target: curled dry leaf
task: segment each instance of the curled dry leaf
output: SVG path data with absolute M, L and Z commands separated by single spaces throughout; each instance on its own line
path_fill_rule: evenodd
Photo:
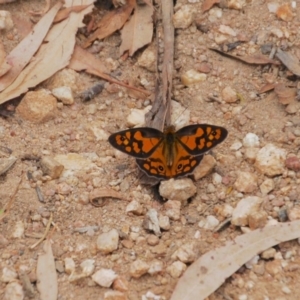
M 251 56 L 242 56 L 244 57 L 233 55 L 215 48 L 208 48 L 211 50 L 221 54 L 228 57 L 244 62 L 248 64 L 262 65 L 269 64 L 273 64 L 277 65 L 280 64 L 280 63 L 265 56 L 261 54 L 259 54 Z
M 294 101 L 296 101 L 295 100 L 297 93 L 297 89 L 295 88 L 290 88 L 285 86 L 285 85 L 281 83 L 276 85 L 274 90 L 277 96 L 280 103 L 284 105 L 287 105 Z
M 101 207 L 105 205 L 107 201 L 106 197 L 107 198 L 114 198 L 122 200 L 129 201 L 129 200 L 120 193 L 114 190 L 110 189 L 95 189 L 90 193 L 89 198 L 91 204 L 97 207 Z
M 112 34 L 116 31 L 122 28 L 125 23 L 128 19 L 134 8 L 136 3 L 136 0 L 128 0 L 126 5 L 125 5 L 114 10 L 106 14 L 100 21 L 97 25 L 97 30 L 88 38 L 84 44 L 84 48 L 88 47 L 94 40 L 98 39 L 102 39 Z
M 270 91 L 274 89 L 276 84 L 272 83 L 268 83 L 266 84 L 260 88 L 259 92 L 260 94 L 263 93 Z
M 201 300 L 206 298 L 220 286 L 229 277 L 254 256 L 261 252 L 282 242 L 294 239 L 299 238 L 300 234 L 300 220 L 287 223 L 281 223 L 265 227 L 237 237 L 234 241 L 230 241 L 224 246 L 208 252 L 203 255 L 190 266 L 178 282 L 170 300 L 190 300 L 194 299 Z
M 74 13 L 70 14 L 69 18 L 51 27 L 45 39 L 46 43 L 44 43 L 40 46 L 41 40 L 38 45 L 39 49 L 35 56 L 20 74 L 18 69 L 18 76 L 11 85 L 6 88 L 0 95 L 0 104 L 18 96 L 28 91 L 29 88 L 36 86 L 50 77 L 60 70 L 67 66 L 74 50 L 75 40 L 78 27 L 82 26 L 82 22 L 84 15 L 92 11 L 94 0 L 66 0 L 65 3 L 67 7 L 79 5 L 88 5 L 88 7 L 79 13 Z M 23 47 L 23 53 L 19 50 L 18 57 L 20 60 L 25 52 L 27 60 L 29 56 L 26 51 L 28 50 L 26 47 L 30 48 L 30 52 L 32 52 L 31 45 L 31 44 L 36 42 L 29 39 Z M 46 17 L 54 9 L 52 8 L 42 19 Z M 30 35 L 32 37 L 35 33 L 36 27 Z M 56 11 L 51 20 L 51 24 L 57 12 Z M 58 10 L 59 6 L 54 6 Z M 44 31 L 43 27 L 39 30 Z M 0 91 L 1 87 L 1 77 L 0 82 Z M 5 75 L 8 75 L 12 72 L 9 72 Z M 31 54 L 30 58 L 32 58 L 32 53 Z
M 292 54 L 288 52 L 282 51 L 282 50 L 278 48 L 276 53 L 276 57 L 294 74 L 298 76 L 300 76 L 300 67 L 299 60 Z
M 202 5 L 202 11 L 204 12 L 212 8 L 214 4 L 220 3 L 220 0 L 205 0 Z
M 58 2 L 47 14 L 43 16 L 40 20 L 34 27 L 32 31 L 11 51 L 5 60 L 13 67 L 0 79 L 0 91 L 1 91 L 8 87 L 17 77 L 32 58 L 40 46 L 48 31 L 58 10 L 59 10 L 62 4 Z M 0 104 L 6 101 L 1 96 Z

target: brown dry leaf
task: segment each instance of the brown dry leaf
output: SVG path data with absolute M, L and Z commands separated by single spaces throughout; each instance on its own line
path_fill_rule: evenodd
M 9 65 L 6 59 L 6 53 L 3 45 L 0 41 L 0 77 L 7 73 L 11 68 L 11 65 Z
M 84 9 L 87 8 L 87 5 L 82 5 L 78 6 L 74 6 L 66 8 L 63 9 L 58 12 L 53 22 L 56 23 L 57 23 L 67 18 L 71 12 L 80 12 Z
M 106 198 L 114 198 L 122 200 L 129 201 L 125 196 L 118 192 L 114 190 L 105 188 L 104 189 L 100 188 L 99 189 L 95 189 L 90 193 L 89 198 L 90 203 L 95 206 L 100 207 L 105 205 L 106 203 Z
M 9 54 L 6 59 L 7 63 L 12 66 L 9 72 L 4 76 L 0 78 L 0 91 L 2 91 L 6 88 L 13 82 L 28 63 L 36 52 L 40 46 L 46 35 L 50 27 L 57 12 L 60 8 L 62 4 L 61 3 L 57 3 L 34 27 L 30 34 L 19 43 Z
M 202 5 L 202 11 L 204 12 L 208 10 L 215 4 L 220 3 L 220 0 L 205 0 Z
M 274 89 L 276 84 L 274 83 L 268 83 L 266 84 L 259 89 L 259 92 L 260 94 L 263 93 L 270 91 Z
M 290 88 L 285 86 L 285 85 L 281 83 L 276 85 L 274 90 L 277 96 L 280 103 L 284 105 L 290 104 L 291 102 L 295 101 L 295 100 L 297 93 L 297 89 L 295 88 Z
M 104 79 L 112 83 L 116 83 L 117 84 L 130 89 L 133 89 L 147 95 L 151 94 L 148 91 L 131 86 L 117 80 L 105 73 L 107 72 L 107 71 L 103 65 L 100 60 L 99 60 L 92 54 L 78 46 L 75 46 L 74 52 L 71 60 L 68 67 L 76 71 L 80 71 L 85 70 L 87 73 L 92 74 L 99 77 Z
M 300 67 L 299 60 L 292 54 L 288 52 L 282 51 L 282 50 L 278 48 L 276 53 L 276 57 L 294 74 L 298 76 L 300 76 Z
M 44 244 L 44 253 L 39 255 L 37 263 L 36 275 L 37 277 L 37 288 L 39 292 L 39 298 L 42 300 L 56 300 L 58 295 L 58 290 L 57 275 L 56 271 L 54 258 L 50 241 L 46 240 Z
M 251 56 L 242 56 L 244 57 L 233 55 L 215 48 L 208 48 L 211 50 L 221 54 L 228 57 L 244 62 L 250 64 L 255 64 L 259 65 L 272 64 L 279 65 L 280 63 L 269 58 L 261 54 L 259 54 Z
M 94 40 L 98 39 L 102 39 L 112 34 L 116 31 L 122 28 L 126 21 L 127 21 L 135 6 L 136 0 L 128 0 L 127 4 L 112 11 L 106 14 L 100 21 L 97 25 L 97 30 L 88 38 L 84 44 L 84 48 L 88 47 Z
M 37 86 L 40 83 L 44 81 L 53 75 L 58 71 L 67 66 L 74 50 L 75 38 L 78 28 L 78 27 L 83 26 L 82 21 L 85 14 L 91 12 L 94 0 L 66 0 L 66 6 L 75 5 L 89 5 L 87 8 L 79 13 L 72 13 L 67 20 L 65 20 L 53 26 L 45 39 L 48 42 L 42 45 L 34 58 L 11 85 L 4 90 L 0 95 L 0 104 L 18 96 L 26 92 L 29 88 Z
M 244 264 L 259 253 L 273 246 L 286 241 L 295 239 L 300 237 L 300 220 L 287 223 L 279 223 L 276 225 L 267 226 L 262 229 L 258 229 L 246 234 L 237 237 L 234 241 L 230 241 L 224 246 L 208 252 L 203 255 L 191 265 L 179 280 L 172 295 L 171 300 L 190 300 L 192 299 L 203 300 L 216 290 L 221 284 Z
M 137 50 L 150 43 L 152 39 L 153 31 L 153 21 L 152 17 L 153 13 L 153 7 L 146 5 L 136 5 L 134 14 L 128 22 L 124 26 L 121 33 L 122 43 L 120 47 L 120 54 L 122 55 L 125 51 L 129 51 L 129 55 L 132 56 Z

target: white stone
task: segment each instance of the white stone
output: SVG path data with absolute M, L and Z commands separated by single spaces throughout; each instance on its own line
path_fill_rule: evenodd
M 222 183 L 222 176 L 217 173 L 213 173 L 212 176 L 212 181 L 214 185 L 220 185 L 218 184 Z
M 159 224 L 160 228 L 166 231 L 170 229 L 170 218 L 167 216 L 159 215 L 158 221 L 159 219 Z M 180 212 L 180 207 L 179 210 Z
M 251 213 L 259 210 L 263 199 L 259 197 L 253 196 L 249 196 L 240 200 L 237 205 L 233 210 L 231 223 L 236 226 L 244 226 L 248 225 L 248 217 Z
M 205 155 L 200 163 L 195 169 L 193 173 L 193 174 L 195 181 L 196 181 L 206 176 L 211 173 L 211 172 L 214 168 L 216 166 L 216 162 L 215 158 L 211 155 L 207 154 L 208 155 Z
M 1 278 L 0 279 L 1 281 L 6 283 L 10 282 L 15 281 L 15 280 L 18 276 L 17 272 L 11 267 L 3 267 L 2 272 Z
M 90 276 L 94 271 L 95 267 L 95 260 L 91 259 L 87 259 L 83 261 L 80 265 L 80 268 L 81 266 L 83 276 L 88 277 L 86 276 Z
M 281 148 L 279 148 L 272 144 L 267 144 L 267 145 L 260 149 L 257 154 L 256 159 L 255 165 L 258 170 L 264 174 L 271 177 L 282 174 L 284 172 L 285 168 L 285 161 L 287 154 L 286 150 Z
M 221 24 L 219 28 L 219 32 L 225 34 L 232 36 L 236 36 L 236 32 L 230 27 L 226 25 Z
M 68 274 L 73 274 L 71 273 L 75 272 L 75 263 L 73 259 L 74 258 L 66 257 L 64 260 L 65 268 L 65 272 Z
M 152 72 L 155 72 L 156 68 L 156 51 L 155 47 L 150 46 L 146 48 L 138 59 L 138 65 Z
M 109 287 L 111 286 L 113 282 L 118 276 L 112 269 L 104 269 L 104 268 L 95 272 L 92 276 L 92 280 L 102 287 Z
M 246 133 L 248 134 L 244 137 L 243 142 L 244 147 L 250 148 L 253 147 L 259 147 L 260 144 L 259 139 L 259 138 L 256 134 L 252 133 Z
M 140 201 L 134 200 L 132 200 L 126 207 L 126 213 L 132 213 L 136 215 L 141 215 L 143 212 L 143 208 L 139 202 Z
M 165 212 L 165 214 L 172 220 L 179 220 L 180 218 L 180 213 L 181 203 L 180 201 L 170 200 L 164 204 Z
M 174 278 L 179 278 L 183 273 L 186 270 L 187 266 L 183 263 L 180 261 L 176 261 L 171 264 L 171 265 L 167 267 L 166 271 Z
M 101 252 L 105 254 L 108 254 L 112 252 L 117 249 L 118 249 L 119 237 L 118 231 L 115 229 L 113 229 L 109 231 L 110 232 L 100 234 L 97 239 L 97 249 Z
M 7 30 L 7 31 L 13 28 L 14 24 L 12 19 L 10 11 L 0 10 L 0 30 Z
M 246 4 L 246 0 L 229 0 L 228 3 L 228 8 L 236 9 L 237 10 L 241 10 Z
M 171 179 L 166 181 L 162 181 L 159 187 L 159 192 L 161 196 L 167 199 L 172 200 L 176 200 L 181 202 L 184 203 L 190 198 L 197 192 L 197 189 L 192 180 L 188 178 L 184 178 L 182 179 L 176 179 L 178 180 Z
M 173 16 L 173 24 L 176 29 L 178 28 L 182 28 L 183 29 L 187 28 L 192 24 L 193 20 L 193 13 L 190 5 L 183 5 Z
M 150 275 L 154 275 L 159 273 L 162 272 L 164 265 L 165 264 L 161 261 L 159 260 L 155 260 L 149 263 L 150 266 L 148 270 L 148 272 Z
M 107 141 L 107 140 L 109 136 L 107 132 L 101 128 L 102 124 L 102 123 L 95 121 L 90 123 L 89 122 L 87 129 L 88 132 L 91 133 L 96 140 L 97 141 Z
M 158 214 L 156 210 L 152 208 L 153 209 L 149 209 L 147 213 L 143 222 L 143 227 L 148 230 L 152 231 L 156 234 L 154 235 L 160 236 L 161 234 L 158 217 Z
M 63 86 L 55 88 L 52 90 L 52 94 L 59 100 L 64 104 L 67 105 L 72 105 L 74 102 L 74 100 L 71 88 L 66 86 Z
M 210 215 L 206 217 L 205 222 L 201 223 L 199 222 L 198 226 L 208 230 L 212 230 L 216 228 L 216 226 L 218 226 L 220 222 L 219 221 L 215 216 L 211 215 Z
M 249 172 L 244 172 L 241 171 L 237 172 L 237 178 L 234 184 L 234 188 L 240 192 L 246 193 L 250 193 L 256 190 L 257 188 L 257 177 L 256 175 Z
M 236 141 L 230 146 L 230 150 L 236 151 L 240 149 L 243 145 L 240 141 Z
M 263 195 L 266 195 L 274 189 L 275 185 L 274 180 L 270 178 L 267 178 L 260 186 L 260 190 Z
M 147 273 L 150 267 L 147 263 L 139 259 L 138 259 L 132 263 L 130 267 L 130 275 L 135 278 L 139 278 L 143 275 Z
M 150 110 L 152 106 L 148 106 L 143 109 L 137 109 L 133 108 L 127 118 L 127 126 L 130 127 L 144 126 L 145 122 L 145 116 Z
M 24 298 L 24 294 L 23 290 L 22 285 L 17 282 L 12 282 L 8 284 L 7 284 L 4 291 L 4 296 L 3 300 L 23 300 Z
M 232 87 L 228 86 L 226 86 L 222 91 L 221 93 L 222 95 L 223 100 L 227 103 L 233 103 L 237 101 L 238 99 L 237 93 L 236 92 Z
M 14 232 L 13 230 L 12 237 L 15 238 L 22 238 L 24 234 L 25 229 L 24 227 L 24 223 L 21 221 L 17 221 L 15 225 Z
M 181 262 L 186 263 L 190 263 L 196 260 L 198 254 L 197 245 L 195 242 L 189 242 L 180 246 L 172 255 L 172 259 L 179 259 Z

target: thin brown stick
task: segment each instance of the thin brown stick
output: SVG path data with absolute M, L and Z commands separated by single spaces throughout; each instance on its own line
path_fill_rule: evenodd
M 53 217 L 53 215 L 51 212 L 49 220 L 46 227 L 45 231 L 42 237 L 35 243 L 31 246 L 30 247 L 31 251 L 33 249 L 43 241 L 46 237 L 48 233 L 49 232 Z

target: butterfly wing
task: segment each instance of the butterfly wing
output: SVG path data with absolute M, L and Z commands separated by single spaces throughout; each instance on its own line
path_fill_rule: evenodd
M 195 156 L 202 155 L 213 148 L 217 145 L 224 141 L 228 134 L 228 131 L 223 127 L 213 125 L 205 124 L 198 124 L 186 126 L 182 128 L 176 132 L 176 138 L 184 149 L 191 155 Z
M 204 156 L 194 156 L 190 155 L 180 143 L 173 144 L 175 150 L 173 158 L 172 164 L 168 164 L 168 158 L 165 154 L 165 150 L 166 144 L 162 142 L 155 150 L 151 156 L 145 160 L 141 159 L 137 159 L 136 161 L 140 169 L 145 172 L 148 176 L 166 180 L 170 178 L 176 178 L 184 176 L 193 172 L 196 167 L 200 162 Z
M 109 136 L 108 141 L 112 146 L 120 151 L 137 158 L 143 159 L 147 158 L 152 155 L 156 148 L 160 145 L 162 141 L 164 136 L 162 132 L 156 129 L 152 128 L 140 127 L 142 128 L 134 128 L 117 132 Z

